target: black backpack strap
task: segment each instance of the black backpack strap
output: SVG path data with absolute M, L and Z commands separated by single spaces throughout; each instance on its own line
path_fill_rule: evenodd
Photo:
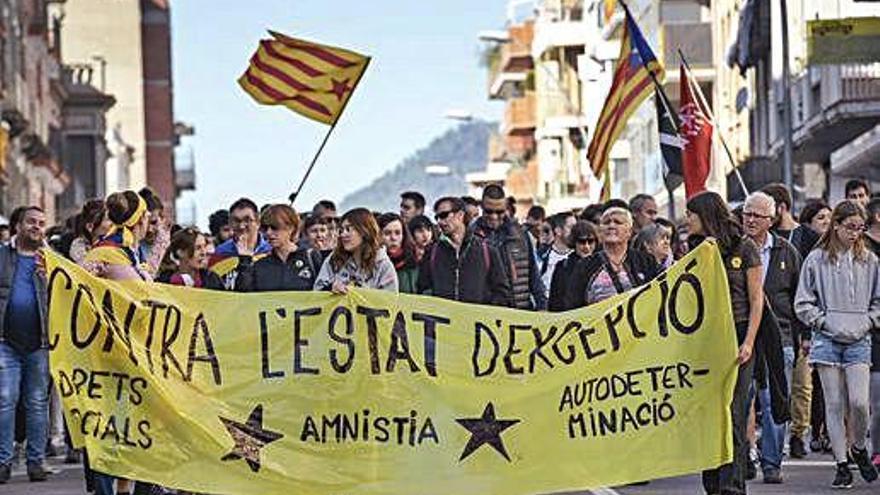
M 602 250 L 601 256 L 604 268 L 609 275 L 613 283 L 618 294 L 625 292 L 625 290 L 618 276 L 618 274 L 613 268 L 608 258 L 606 253 Z

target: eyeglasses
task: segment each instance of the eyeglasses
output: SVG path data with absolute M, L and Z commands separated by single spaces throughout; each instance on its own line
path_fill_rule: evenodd
M 743 218 L 769 219 L 773 218 L 773 216 L 771 215 L 762 215 L 755 212 L 748 211 L 744 211 L 742 214 Z
M 576 239 L 576 243 L 579 244 L 595 244 L 597 241 L 597 239 L 593 237 L 584 237 Z
M 840 224 L 840 228 L 841 227 L 851 233 L 857 233 L 865 231 L 866 226 L 863 222 L 858 224 Z
M 457 212 L 457 210 L 445 210 L 447 211 L 438 212 L 435 214 L 435 218 L 437 221 L 444 220 L 449 216 L 452 214 Z

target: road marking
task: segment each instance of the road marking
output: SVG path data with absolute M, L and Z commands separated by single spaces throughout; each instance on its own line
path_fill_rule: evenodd
M 802 467 L 827 467 L 836 466 L 836 463 L 833 461 L 793 460 L 783 461 L 783 466 Z
M 621 495 L 616 490 L 609 488 L 596 488 L 589 491 L 595 495 Z

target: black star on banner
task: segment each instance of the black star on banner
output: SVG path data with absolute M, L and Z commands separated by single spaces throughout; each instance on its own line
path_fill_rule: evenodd
M 242 423 L 222 417 L 218 417 L 224 425 L 235 442 L 233 450 L 222 457 L 220 461 L 228 461 L 244 459 L 252 471 L 256 473 L 260 470 L 260 450 L 268 444 L 282 438 L 283 434 L 263 429 L 262 421 L 263 411 L 262 405 L 257 405 L 250 414 L 246 423 Z
M 469 431 L 471 436 L 462 453 L 459 460 L 460 462 L 467 458 L 482 445 L 487 444 L 491 446 L 509 462 L 512 462 L 501 439 L 500 434 L 507 429 L 522 421 L 518 419 L 496 419 L 494 406 L 490 401 L 486 406 L 480 418 L 468 418 L 456 419 L 456 422 Z

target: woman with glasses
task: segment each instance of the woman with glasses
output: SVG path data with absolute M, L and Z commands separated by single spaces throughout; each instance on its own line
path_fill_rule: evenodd
M 173 236 L 160 265 L 156 281 L 162 283 L 189 287 L 222 290 L 224 285 L 218 276 L 207 269 L 208 261 L 208 243 L 207 236 L 194 228 L 185 228 L 176 232 Z
M 398 292 L 398 277 L 394 266 L 382 245 L 382 236 L 373 214 L 365 208 L 355 208 L 345 213 L 341 220 L 337 244 L 331 255 L 324 261 L 314 285 L 315 290 L 329 290 L 337 294 L 346 294 L 349 287 L 359 287 Z
M 652 256 L 630 248 L 629 242 L 632 235 L 633 219 L 629 210 L 621 207 L 610 207 L 600 216 L 599 237 L 601 241 L 601 249 L 577 263 L 572 272 L 566 293 L 564 310 L 591 305 L 649 282 L 660 273 L 660 268 Z
M 414 243 L 400 215 L 393 213 L 386 213 L 378 216 L 378 224 L 381 230 L 384 246 L 397 272 L 399 291 L 405 293 L 416 294 L 419 272 L 416 260 Z
M 572 228 L 570 234 L 570 244 L 575 248 L 568 256 L 555 267 L 551 281 L 548 302 L 548 311 L 563 311 L 565 307 L 565 292 L 570 282 L 571 273 L 579 261 L 585 259 L 595 251 L 598 243 L 598 231 L 595 225 L 585 220 L 578 220 Z
M 235 290 L 241 292 L 292 291 L 307 291 L 313 288 L 318 271 L 321 267 L 322 259 L 320 252 L 314 249 L 299 248 L 297 244 L 300 231 L 300 217 L 292 207 L 282 204 L 274 204 L 265 209 L 261 215 L 260 222 L 271 249 L 268 255 L 258 260 L 239 273 L 236 283 Z
M 763 277 L 760 253 L 754 242 L 743 234 L 742 228 L 725 202 L 717 193 L 707 191 L 694 196 L 688 201 L 686 215 L 690 246 L 695 247 L 708 238 L 715 239 L 723 261 L 728 281 L 734 327 L 739 348 L 737 358 L 739 366 L 731 406 L 733 445 L 733 462 L 703 472 L 702 481 L 706 493 L 746 493 L 746 476 L 749 460 L 749 443 L 747 437 L 749 387 L 753 376 L 754 361 L 752 355 L 763 311 Z
M 853 201 L 843 201 L 833 209 L 830 226 L 804 262 L 795 301 L 795 310 L 798 318 L 813 331 L 809 361 L 819 373 L 824 394 L 827 428 L 837 466 L 832 488 L 847 488 L 852 486 L 853 478 L 848 468 L 847 455 L 851 455 L 866 482 L 877 480 L 878 473 L 870 461 L 866 447 L 869 413 L 869 387 L 871 356 L 871 331 L 880 327 L 880 267 L 877 256 L 866 247 L 864 237 L 866 217 L 863 208 Z M 848 450 L 847 426 L 853 443 Z M 850 413 L 845 427 L 846 411 Z

